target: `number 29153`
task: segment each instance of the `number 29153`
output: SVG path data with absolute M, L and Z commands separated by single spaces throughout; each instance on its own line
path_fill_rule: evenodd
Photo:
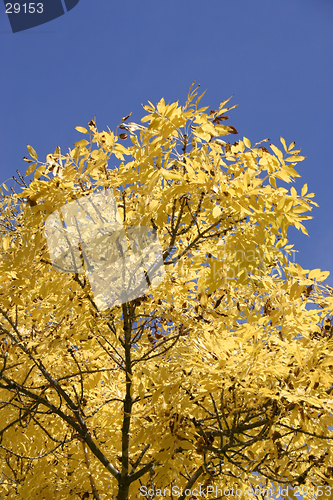
M 6 9 L 6 13 L 8 14 L 12 14 L 12 13 L 16 14 L 20 13 L 20 12 L 22 8 L 22 12 L 32 14 L 36 12 L 37 13 L 42 13 L 43 11 L 43 3 L 25 3 L 21 5 L 18 3 L 8 3 L 5 5 Z

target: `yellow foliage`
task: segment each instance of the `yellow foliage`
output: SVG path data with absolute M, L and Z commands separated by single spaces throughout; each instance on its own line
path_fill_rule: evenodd
M 213 487 L 206 498 L 216 498 L 215 488 L 240 490 L 245 499 L 250 487 L 274 488 L 278 483 L 309 486 L 307 498 L 316 498 L 316 486 L 333 483 L 331 440 L 333 371 L 332 342 L 333 289 L 322 284 L 329 274 L 321 269 L 306 270 L 288 259 L 294 252 L 286 234 L 290 225 L 306 233 L 304 222 L 315 203 L 305 184 L 300 195 L 280 185 L 299 176 L 292 166 L 304 158 L 281 138 L 284 152 L 271 144 L 271 154 L 260 142 L 253 145 L 247 138 L 230 145 L 237 130 L 225 124 L 228 99 L 213 111 L 197 107 L 201 98 L 192 86 L 185 106 L 161 100 L 156 106 L 149 102 L 140 126 L 124 117 L 118 127 L 129 135 L 126 147 L 118 142 L 116 132 L 98 131 L 93 120 L 88 124 L 91 136 L 75 143 L 75 148 L 63 156 L 58 148 L 42 164 L 32 146 L 27 149 L 36 163 L 28 167 L 27 176 L 36 169 L 34 180 L 16 194 L 1 194 L 0 255 L 0 441 L 1 497 L 32 499 L 135 499 L 146 489 Z M 163 251 L 164 281 L 144 295 L 102 311 L 97 307 L 88 273 L 60 272 L 53 266 L 44 229 L 47 218 L 62 207 L 93 193 L 111 193 L 120 212 L 116 223 L 124 225 L 127 233 L 132 226 L 148 226 L 156 231 Z M 76 130 L 87 135 L 88 129 L 77 126 Z

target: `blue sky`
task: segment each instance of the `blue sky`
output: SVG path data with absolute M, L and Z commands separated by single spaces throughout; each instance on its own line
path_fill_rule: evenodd
M 26 144 L 32 145 L 42 160 L 59 145 L 64 152 L 83 136 L 73 128 L 78 125 L 85 126 L 95 114 L 98 128 L 116 128 L 122 117 L 133 111 L 132 120 L 138 122 L 144 113 L 141 106 L 149 100 L 155 103 L 162 97 L 171 102 L 179 99 L 183 105 L 191 83 L 195 80 L 207 92 L 201 103 L 213 109 L 223 100 L 234 94 L 231 104 L 240 105 L 231 114 L 230 124 L 236 127 L 241 136 L 232 136 L 232 141 L 245 135 L 253 143 L 268 137 L 277 146 L 281 135 L 290 143 L 295 140 L 306 160 L 298 164 L 298 171 L 302 176 L 294 185 L 299 192 L 305 181 L 320 207 L 313 210 L 314 219 L 306 223 L 310 238 L 292 229 L 288 236 L 299 252 L 296 259 L 305 269 L 318 268 L 332 272 L 326 283 L 333 285 L 333 266 L 331 249 L 333 234 L 331 185 L 333 164 L 331 149 L 333 85 L 333 3 L 328 0 L 193 0 L 143 1 L 81 0 L 70 12 L 44 25 L 13 34 L 6 15 L 4 4 L 0 3 L 0 108 L 1 116 L 0 143 L 0 182 L 4 182 L 19 170 L 23 173 L 28 165 L 21 159 L 27 153 Z

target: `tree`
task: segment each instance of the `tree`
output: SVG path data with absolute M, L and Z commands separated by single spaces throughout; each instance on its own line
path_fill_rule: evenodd
M 1 202 L 0 312 L 1 316 L 0 419 L 1 497 L 32 499 L 124 499 L 169 497 L 176 498 L 221 497 L 220 489 L 233 491 L 235 498 L 249 498 L 248 488 L 290 487 L 289 496 L 306 488 L 309 499 L 327 493 L 333 483 L 331 440 L 333 363 L 330 319 L 333 307 L 332 288 L 321 284 L 329 274 L 318 269 L 307 271 L 289 259 L 293 251 L 286 236 L 289 225 L 306 232 L 303 223 L 315 203 L 305 184 L 300 194 L 279 185 L 299 177 L 293 166 L 305 158 L 282 138 L 283 151 L 271 144 L 271 153 L 261 142 L 252 146 L 246 137 L 231 145 L 220 138 L 238 132 L 226 123 L 227 101 L 222 102 L 216 111 L 198 107 L 201 97 L 192 86 L 185 106 L 161 102 L 144 106 L 143 125 L 128 122 L 130 114 L 121 120 L 118 136 L 110 131 L 99 132 L 94 121 L 76 129 L 88 136 L 65 155 L 58 148 L 41 163 L 32 147 L 28 146 L 31 159 L 26 175 L 35 174 L 29 185 L 21 175 L 18 189 L 9 192 L 4 184 Z M 163 281 L 153 287 L 146 267 L 143 273 L 149 290 L 107 308 L 99 307 L 83 244 L 75 243 L 84 271 L 60 269 L 70 254 L 68 247 L 57 270 L 45 229 L 50 216 L 95 196 L 112 194 L 116 202 L 117 222 L 129 236 L 130 228 L 147 227 L 157 234 L 163 257 Z M 121 240 L 103 239 L 96 260 Z M 67 223 L 58 228 L 64 238 L 74 238 Z M 118 166 L 108 167 L 117 158 Z

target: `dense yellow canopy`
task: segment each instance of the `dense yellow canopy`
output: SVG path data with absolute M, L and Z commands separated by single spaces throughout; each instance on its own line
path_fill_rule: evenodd
M 238 131 L 227 124 L 227 99 L 215 110 L 200 109 L 196 90 L 192 85 L 186 105 L 160 103 L 146 105 L 142 125 L 129 122 L 130 115 L 123 118 L 115 133 L 108 131 L 99 132 L 94 121 L 76 129 L 88 138 L 78 141 L 66 155 L 58 149 L 41 163 L 31 145 L 27 147 L 31 158 L 26 176 L 34 172 L 34 179 L 12 193 L 2 185 L 0 224 L 2 243 L 0 251 L 0 449 L 0 498 L 44 499 L 113 498 L 121 500 L 145 497 L 149 488 L 155 492 L 174 487 L 174 498 L 186 498 L 181 489 L 208 491 L 208 498 L 216 498 L 216 488 L 234 488 L 234 498 L 249 499 L 249 488 L 289 487 L 290 497 L 308 486 L 307 498 L 316 498 L 320 486 L 325 496 L 333 485 L 331 442 L 333 363 L 330 317 L 333 309 L 332 288 L 321 284 L 329 274 L 320 270 L 305 270 L 295 263 L 293 247 L 286 238 L 289 225 L 308 233 L 303 224 L 315 203 L 305 184 L 300 193 L 282 186 L 300 176 L 293 167 L 305 157 L 281 137 L 281 149 L 265 140 L 254 145 L 245 137 L 232 144 Z M 139 226 L 155 229 L 163 252 L 164 280 L 140 298 L 99 311 L 87 273 L 60 272 L 53 267 L 44 227 L 48 217 L 67 203 L 104 191 L 113 193 L 124 229 Z

